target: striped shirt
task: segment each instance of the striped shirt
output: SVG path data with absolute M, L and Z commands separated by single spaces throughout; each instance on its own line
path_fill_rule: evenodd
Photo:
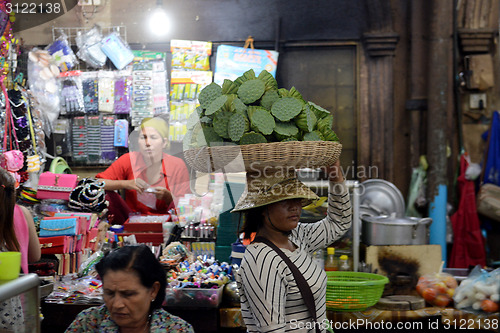
M 248 332 L 315 332 L 315 327 L 291 271 L 283 260 L 273 249 L 262 243 L 252 243 L 246 249 L 240 267 L 236 276 L 238 290 L 240 294 L 242 316 Z M 325 248 L 341 237 L 351 226 L 351 205 L 348 191 L 344 184 L 335 184 L 336 193 L 332 192 L 333 187 L 330 185 L 328 206 L 326 218 L 314 223 L 299 223 L 288 238 L 298 247 L 294 252 L 285 249 L 281 249 L 297 267 L 304 277 L 311 288 L 316 306 L 318 323 L 326 320 L 326 286 L 327 278 L 323 268 L 314 261 L 311 255 L 316 250 Z

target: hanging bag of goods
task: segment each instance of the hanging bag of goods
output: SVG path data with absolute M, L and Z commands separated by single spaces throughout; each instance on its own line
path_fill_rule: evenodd
M 279 87 L 273 75 L 264 70 L 257 77 L 252 69 L 233 81 L 226 79 L 221 86 L 212 82 L 199 93 L 200 106 L 191 114 L 187 121 L 187 132 L 183 141 L 184 155 L 188 164 L 196 171 L 208 173 L 221 169 L 226 172 L 254 172 L 268 168 L 286 166 L 292 168 L 317 168 L 333 164 L 339 157 L 342 147 L 336 134 L 332 129 L 333 116 L 330 112 L 310 101 L 306 101 L 294 87 L 289 90 Z
M 1 167 L 14 174 L 18 171 L 23 168 L 24 164 L 24 157 L 23 153 L 19 150 L 19 146 L 11 109 L 7 91 L 5 87 L 4 82 L 5 77 L 3 76 L 0 80 L 0 86 L 4 95 L 5 113 L 4 135 L 3 142 L 3 156 L 1 160 Z M 8 140 L 10 142 L 8 145 Z

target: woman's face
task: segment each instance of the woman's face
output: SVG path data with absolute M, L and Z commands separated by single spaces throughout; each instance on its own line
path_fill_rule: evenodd
M 135 271 L 127 270 L 119 270 L 117 271 L 109 270 L 104 276 L 102 280 L 103 286 L 103 298 L 106 306 L 111 314 L 111 317 L 119 327 L 129 327 L 131 328 L 143 326 L 147 321 L 152 300 L 156 298 L 160 286 L 159 282 L 155 282 L 152 288 L 147 288 L 143 286 L 138 275 Z
M 163 149 L 166 145 L 166 141 L 156 129 L 152 127 L 145 127 L 141 129 L 138 141 L 139 143 L 139 147 L 145 159 L 152 161 L 161 160 L 162 156 Z
M 272 223 L 275 227 L 282 231 L 289 231 L 294 229 L 298 224 L 300 218 L 302 207 L 302 199 L 288 199 L 268 205 L 267 209 L 263 210 L 265 224 L 269 227 L 272 228 L 269 222 L 268 216 Z

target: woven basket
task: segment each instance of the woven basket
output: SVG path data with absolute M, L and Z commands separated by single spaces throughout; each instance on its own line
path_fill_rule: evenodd
M 277 167 L 281 168 L 285 166 L 291 168 L 316 168 L 325 166 L 329 166 L 336 162 L 340 155 L 343 146 L 338 142 L 326 141 L 290 141 L 288 142 L 278 142 L 242 145 L 238 145 L 207 147 L 197 148 L 184 151 L 184 156 L 187 163 L 196 171 L 207 173 L 219 171 L 230 172 L 252 172 Z

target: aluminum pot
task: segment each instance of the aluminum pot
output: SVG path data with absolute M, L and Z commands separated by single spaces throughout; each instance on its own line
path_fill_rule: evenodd
M 371 216 L 365 215 L 361 217 L 362 221 L 362 229 L 361 236 L 362 242 L 368 245 L 420 245 L 429 244 L 430 232 L 430 226 L 432 222 L 431 218 L 402 217 L 388 216 Z

